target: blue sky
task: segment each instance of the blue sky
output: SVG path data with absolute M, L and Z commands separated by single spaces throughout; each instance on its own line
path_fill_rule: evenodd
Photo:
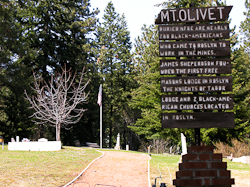
M 160 7 L 156 7 L 154 6 L 155 4 L 164 2 L 164 0 L 112 0 L 114 6 L 117 13 L 122 14 L 124 13 L 128 26 L 128 30 L 130 31 L 131 37 L 131 41 L 133 42 L 135 38 L 141 34 L 141 28 L 144 24 L 149 25 L 154 24 L 155 16 L 159 13 L 162 8 Z M 232 12 L 231 10 L 230 17 L 232 20 L 230 27 L 231 29 L 235 24 L 237 27 L 237 31 L 238 33 L 239 29 L 240 22 L 244 20 L 245 16 L 243 15 L 243 11 L 245 11 L 245 0 L 226 0 L 226 3 L 229 7 L 229 5 L 233 5 Z M 92 9 L 93 8 L 97 8 L 101 11 L 98 17 L 102 17 L 105 8 L 110 0 L 92 0 L 90 1 Z

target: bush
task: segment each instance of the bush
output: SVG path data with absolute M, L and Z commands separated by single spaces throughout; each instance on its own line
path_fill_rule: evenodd
M 221 143 L 216 143 L 215 146 L 216 148 L 215 153 L 222 153 L 222 154 L 224 158 L 233 154 L 233 158 L 234 157 L 238 158 L 236 157 L 246 156 L 250 156 L 250 143 L 249 139 L 247 139 L 243 141 L 242 142 L 235 139 L 233 140 L 232 141 L 232 146 L 224 144 L 220 142 Z

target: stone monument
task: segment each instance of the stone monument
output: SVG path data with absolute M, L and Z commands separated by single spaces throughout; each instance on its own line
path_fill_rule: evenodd
M 120 134 L 118 132 L 116 145 L 114 148 L 116 150 L 120 150 Z

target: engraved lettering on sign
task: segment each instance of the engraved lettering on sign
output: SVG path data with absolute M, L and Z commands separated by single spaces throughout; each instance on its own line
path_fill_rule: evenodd
M 159 25 L 159 31 L 162 32 L 181 32 L 186 31 L 184 32 L 195 31 L 229 31 L 229 24 L 199 24 L 195 25 Z
M 215 60 L 207 59 L 202 59 L 198 60 L 161 60 L 160 63 L 160 71 L 161 75 L 171 75 L 180 74 L 178 75 L 185 74 L 231 74 L 231 61 L 230 59 L 226 59 L 220 60 L 222 59 L 213 59 Z
M 229 38 L 229 34 L 224 34 L 221 32 L 217 32 L 219 33 L 202 33 L 186 34 L 159 34 L 160 41 L 161 40 L 173 40 L 190 39 L 214 39 Z
M 183 42 L 160 42 L 160 56 L 164 57 L 185 56 L 229 56 L 230 54 L 230 42 L 228 41 L 195 41 L 191 42 L 189 41 Z
M 203 127 L 207 128 L 218 127 L 233 127 L 235 126 L 234 119 L 234 113 L 232 112 L 216 112 L 218 113 L 210 112 L 189 113 L 182 113 L 178 112 L 180 113 L 163 113 L 162 116 L 162 127 L 165 128 L 198 128 Z
M 194 95 L 175 95 L 177 96 L 165 95 L 161 96 L 161 106 L 162 110 L 222 110 L 233 109 L 233 98 L 232 94 L 220 94 L 216 95 L 202 95 L 198 96 Z
M 208 8 L 202 9 L 203 8 L 193 9 L 180 9 L 178 14 L 175 14 L 178 12 L 174 9 L 170 10 L 166 10 L 166 12 L 165 14 L 162 10 L 161 13 L 161 22 L 164 22 L 164 20 L 167 20 L 167 22 L 170 22 L 170 18 L 172 17 L 172 21 L 189 21 L 204 20 L 207 18 L 212 21 L 217 19 L 215 18 L 214 11 L 215 9 L 219 10 L 219 19 L 222 19 L 222 12 L 224 8 L 225 7 L 210 7 L 212 8 Z M 197 14 L 193 17 L 190 16 L 191 12 Z
M 229 104 L 224 103 L 220 103 L 212 104 L 208 103 L 210 104 L 178 104 L 180 105 L 174 104 L 162 104 L 162 110 L 223 110 L 232 109 Z
M 173 115 L 172 118 L 172 120 L 194 120 L 195 118 L 194 119 L 193 115 Z
M 219 66 L 223 67 L 231 64 L 230 60 L 228 59 L 224 59 L 226 60 L 198 60 L 194 61 L 190 60 L 176 60 L 166 61 L 162 60 L 161 63 L 160 67 L 198 67 L 196 66 L 202 67 L 200 66 L 204 67 Z
M 175 95 L 164 95 L 161 97 L 161 101 L 163 104 L 170 103 L 168 104 L 183 103 L 194 103 L 192 104 L 198 103 L 202 103 L 219 102 L 233 102 L 233 96 L 230 94 L 219 94 L 217 95 Z
M 207 84 L 227 84 L 232 82 L 230 77 L 220 76 L 222 77 L 199 77 L 195 78 L 191 77 L 175 78 L 168 77 L 170 78 L 161 78 L 161 84 L 164 85 L 172 85 L 179 84 L 190 85 Z
M 160 12 L 155 22 L 156 24 L 169 23 L 188 22 L 207 21 L 216 21 L 223 20 L 225 21 L 228 17 L 230 10 L 231 12 L 232 6 L 226 6 L 224 7 L 209 7 L 193 8 L 173 9 L 165 9 Z
M 217 92 L 232 91 L 232 84 L 227 85 L 211 86 L 167 86 L 161 86 L 163 92 Z

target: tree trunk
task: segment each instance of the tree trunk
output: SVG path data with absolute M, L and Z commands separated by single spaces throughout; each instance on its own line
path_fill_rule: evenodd
M 60 141 L 60 134 L 61 124 L 57 124 L 56 127 L 56 141 Z
M 38 139 L 43 138 L 44 138 L 44 126 L 41 124 L 39 124 L 38 127 L 38 134 L 37 132 Z
M 112 140 L 113 132 L 112 134 L 113 122 L 113 105 L 111 105 L 111 109 L 110 113 L 111 117 L 111 121 L 109 125 L 109 148 L 112 148 Z

